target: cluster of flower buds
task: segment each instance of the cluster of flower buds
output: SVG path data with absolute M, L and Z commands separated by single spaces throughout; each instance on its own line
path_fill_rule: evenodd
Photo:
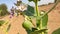
M 23 12 L 23 11 L 27 10 L 27 5 L 23 4 L 19 4 L 21 5 L 17 7 L 19 10 Z
M 23 4 L 21 0 L 17 0 L 17 3 L 15 3 L 17 11 L 18 10 L 23 11 L 27 10 L 27 5 L 24 4 L 24 2 Z
M 17 0 L 17 3 L 15 3 L 16 7 L 14 8 L 13 6 L 10 13 L 11 14 L 10 17 L 11 19 L 14 15 L 14 11 L 17 16 L 18 14 L 18 12 L 25 12 L 23 11 L 27 10 L 27 5 L 23 3 L 22 2 L 21 0 Z M 17 9 L 17 13 L 16 11 Z

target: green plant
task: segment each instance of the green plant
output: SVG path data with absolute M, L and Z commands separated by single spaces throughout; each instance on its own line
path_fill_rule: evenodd
M 0 4 L 0 8 L 1 12 L 0 10 L 0 16 L 4 16 L 10 13 L 8 12 L 6 4 Z
M 60 34 L 60 28 L 57 29 L 52 32 L 52 34 Z
M 36 16 L 33 18 L 36 18 L 36 27 L 32 27 L 34 26 L 32 20 L 32 18 L 24 14 L 23 14 L 25 18 L 25 19 L 22 25 L 26 30 L 28 34 L 47 34 L 46 30 L 47 31 L 48 30 L 47 27 L 48 17 L 48 13 L 50 13 L 56 6 L 60 0 L 57 0 L 57 1 L 53 7 L 47 12 L 43 10 L 44 11 L 38 11 L 38 1 L 41 1 L 39 0 L 28 0 L 29 2 L 33 1 L 35 4 L 35 12 L 34 10 L 35 14 L 32 16 Z

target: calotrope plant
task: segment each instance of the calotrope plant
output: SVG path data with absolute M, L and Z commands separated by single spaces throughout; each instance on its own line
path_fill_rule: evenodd
M 41 1 L 39 0 L 28 0 L 29 2 L 33 1 L 35 4 L 35 10 L 34 12 L 34 8 L 30 6 L 29 5 L 24 8 L 24 6 L 20 4 L 22 3 L 22 2 L 18 0 L 20 2 L 16 2 L 18 3 L 14 5 L 19 6 L 21 6 L 17 8 L 21 8 L 19 10 L 21 11 L 23 16 L 24 16 L 24 21 L 22 25 L 25 29 L 27 32 L 27 34 L 47 34 L 47 29 L 48 31 L 47 27 L 48 17 L 48 13 L 50 13 L 56 6 L 60 1 L 60 0 L 57 0 L 54 6 L 48 11 L 43 11 L 45 10 L 39 11 L 38 10 L 38 1 Z M 6 24 L 4 25 L 8 24 L 8 21 L 5 22 L 4 20 L 0 20 L 0 29 L 3 29 L 1 27 L 3 26 L 1 25 L 3 25 Z M 9 24 L 7 28 L 8 29 L 4 29 L 2 30 L 7 34 L 8 34 L 8 32 L 11 26 L 11 24 Z M 36 18 L 36 26 L 34 25 L 32 21 L 32 17 L 30 16 L 33 16 L 33 18 Z M 0 10 L 0 14 L 1 12 L 3 10 Z M 19 34 L 19 33 L 18 32 L 18 34 Z
M 55 4 L 48 12 L 43 10 L 42 11 L 38 11 L 38 1 L 41 1 L 39 0 L 28 0 L 29 2 L 33 1 L 35 4 L 35 12 L 34 10 L 35 14 L 34 15 L 33 14 L 34 18 L 36 18 L 36 27 L 33 26 L 35 26 L 32 21 L 32 17 L 30 17 L 26 15 L 23 13 L 25 19 L 22 25 L 25 29 L 27 32 L 27 34 L 47 34 L 47 29 L 48 31 L 47 27 L 48 19 L 48 13 L 50 13 L 56 6 L 60 0 L 57 0 Z

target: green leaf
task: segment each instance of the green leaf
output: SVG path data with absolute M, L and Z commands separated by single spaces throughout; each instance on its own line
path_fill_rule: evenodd
M 48 15 L 46 14 L 45 16 L 41 18 L 42 26 L 44 28 L 48 27 L 47 26 L 48 19 Z M 41 12 L 45 13 L 47 12 L 43 11 Z M 45 14 L 41 14 L 41 16 L 43 15 Z
M 4 20 L 0 20 L 0 26 L 1 26 L 6 22 Z
M 10 30 L 11 24 L 9 24 L 7 30 L 6 31 L 8 32 Z
M 60 34 L 60 28 L 57 29 L 52 32 L 52 34 Z
M 40 29 L 42 30 L 37 30 L 33 32 L 29 33 L 32 34 L 38 34 L 42 32 L 46 32 L 48 30 L 46 29 Z
M 30 16 L 34 16 L 34 7 L 28 5 L 26 12 L 25 10 L 24 13 L 25 15 Z
M 40 16 L 38 16 L 36 23 L 38 29 L 42 29 L 40 28 L 45 29 L 47 27 L 48 17 L 47 13 L 44 17 L 40 17 L 46 13 L 45 11 L 41 11 Z

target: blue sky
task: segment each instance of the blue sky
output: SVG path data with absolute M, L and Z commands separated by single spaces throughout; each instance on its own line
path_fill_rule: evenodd
M 16 6 L 13 4 L 16 3 L 17 0 L 0 0 L 0 4 L 5 3 L 7 6 L 9 11 L 9 8 L 10 10 L 12 6 Z M 46 4 L 51 3 L 55 2 L 53 1 L 55 0 L 42 0 L 38 2 L 38 5 Z M 28 2 L 28 0 L 23 0 L 21 1 L 32 6 L 34 6 L 34 3 L 32 2 Z

